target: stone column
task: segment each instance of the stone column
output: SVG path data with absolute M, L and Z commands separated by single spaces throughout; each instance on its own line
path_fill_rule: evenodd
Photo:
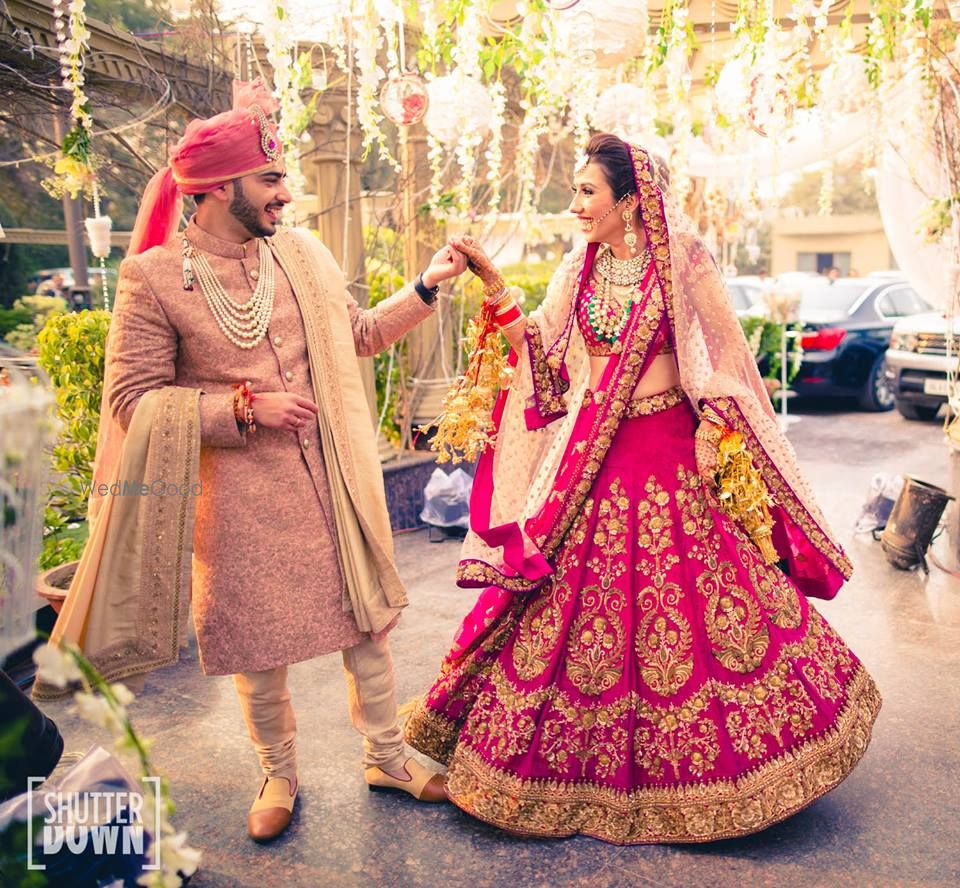
M 407 335 L 408 376 L 416 381 L 409 386 L 405 398 L 404 444 L 411 428 L 429 421 L 438 415 L 442 398 L 448 387 L 447 376 L 452 369 L 455 314 L 451 300 L 442 288 L 440 296 L 441 304 L 437 312 Z M 445 227 L 429 216 L 417 213 L 418 206 L 425 202 L 430 179 L 425 130 L 421 124 L 407 130 L 401 145 L 402 181 L 401 228 L 405 244 L 404 260 L 406 280 L 410 280 L 426 268 L 435 251 L 446 241 Z
M 64 193 L 62 200 L 69 259 L 74 279 L 74 287 L 89 290 L 86 249 L 84 240 L 83 197 L 72 198 L 68 193 Z M 53 117 L 55 139 L 58 144 L 62 144 L 64 137 L 70 126 L 70 117 L 64 113 L 58 112 Z M 68 300 L 70 311 L 74 308 L 72 300 Z
M 321 239 L 343 269 L 352 295 L 361 306 L 366 306 L 368 301 L 365 279 L 362 221 L 360 209 L 360 177 L 361 135 L 355 116 L 350 125 L 349 148 L 347 144 L 347 124 L 350 112 L 345 91 L 336 90 L 327 92 L 314 117 L 310 130 L 314 143 L 321 147 L 303 166 L 308 181 L 312 181 L 317 199 L 317 216 L 316 227 Z M 360 358 L 373 426 L 377 423 L 375 378 L 372 358 Z

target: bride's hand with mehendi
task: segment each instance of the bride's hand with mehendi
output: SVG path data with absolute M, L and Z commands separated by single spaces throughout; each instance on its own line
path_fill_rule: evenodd
M 487 298 L 498 295 L 493 288 L 503 287 L 503 279 L 496 267 L 478 242 L 470 236 L 457 236 L 450 238 L 448 243 L 466 257 L 468 268 L 483 282 Z
M 723 429 L 709 420 L 702 418 L 695 433 L 695 455 L 698 473 L 702 479 L 712 486 L 717 482 L 715 477 L 719 467 L 719 443 L 723 435 Z

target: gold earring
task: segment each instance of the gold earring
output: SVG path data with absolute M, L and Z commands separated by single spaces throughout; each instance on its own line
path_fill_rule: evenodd
M 632 256 L 636 256 L 637 235 L 633 229 L 632 222 L 632 211 L 629 207 L 623 210 L 621 215 L 625 224 L 624 237 L 624 241 L 630 250 Z

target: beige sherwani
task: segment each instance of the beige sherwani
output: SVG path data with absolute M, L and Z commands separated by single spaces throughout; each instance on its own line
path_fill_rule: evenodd
M 317 422 L 308 423 L 299 433 L 261 428 L 246 436 L 239 431 L 232 410 L 234 385 L 249 379 L 255 392 L 289 391 L 314 400 L 303 321 L 292 288 L 279 264 L 275 262 L 276 295 L 267 337 L 253 349 L 240 349 L 223 335 L 197 283 L 192 291 L 184 291 L 179 244 L 152 249 L 123 262 L 107 351 L 114 381 L 110 410 L 125 430 L 139 400 L 147 391 L 173 385 L 200 390 L 202 494 L 196 504 L 192 582 L 192 604 L 203 672 L 210 674 L 264 671 L 355 645 L 362 639 L 352 614 L 344 608 L 344 584 L 337 546 L 330 493 Z M 349 294 L 341 276 L 325 282 L 332 298 L 346 299 L 357 355 L 370 356 L 384 349 L 432 312 L 410 286 L 372 309 L 362 310 Z M 236 301 L 247 300 L 260 275 L 256 239 L 241 245 L 216 239 L 191 222 L 185 234 L 205 255 L 226 291 Z

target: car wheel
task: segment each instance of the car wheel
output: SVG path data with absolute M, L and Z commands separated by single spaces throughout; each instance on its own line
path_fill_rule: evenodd
M 929 421 L 935 419 L 939 410 L 939 406 L 931 406 L 919 405 L 911 402 L 897 400 L 896 407 L 899 413 L 905 418 L 912 421 Z
M 859 398 L 860 407 L 864 410 L 874 412 L 887 411 L 893 409 L 895 405 L 894 393 L 886 377 L 884 369 L 884 356 L 882 353 L 874 362 L 869 372 L 863 389 Z

